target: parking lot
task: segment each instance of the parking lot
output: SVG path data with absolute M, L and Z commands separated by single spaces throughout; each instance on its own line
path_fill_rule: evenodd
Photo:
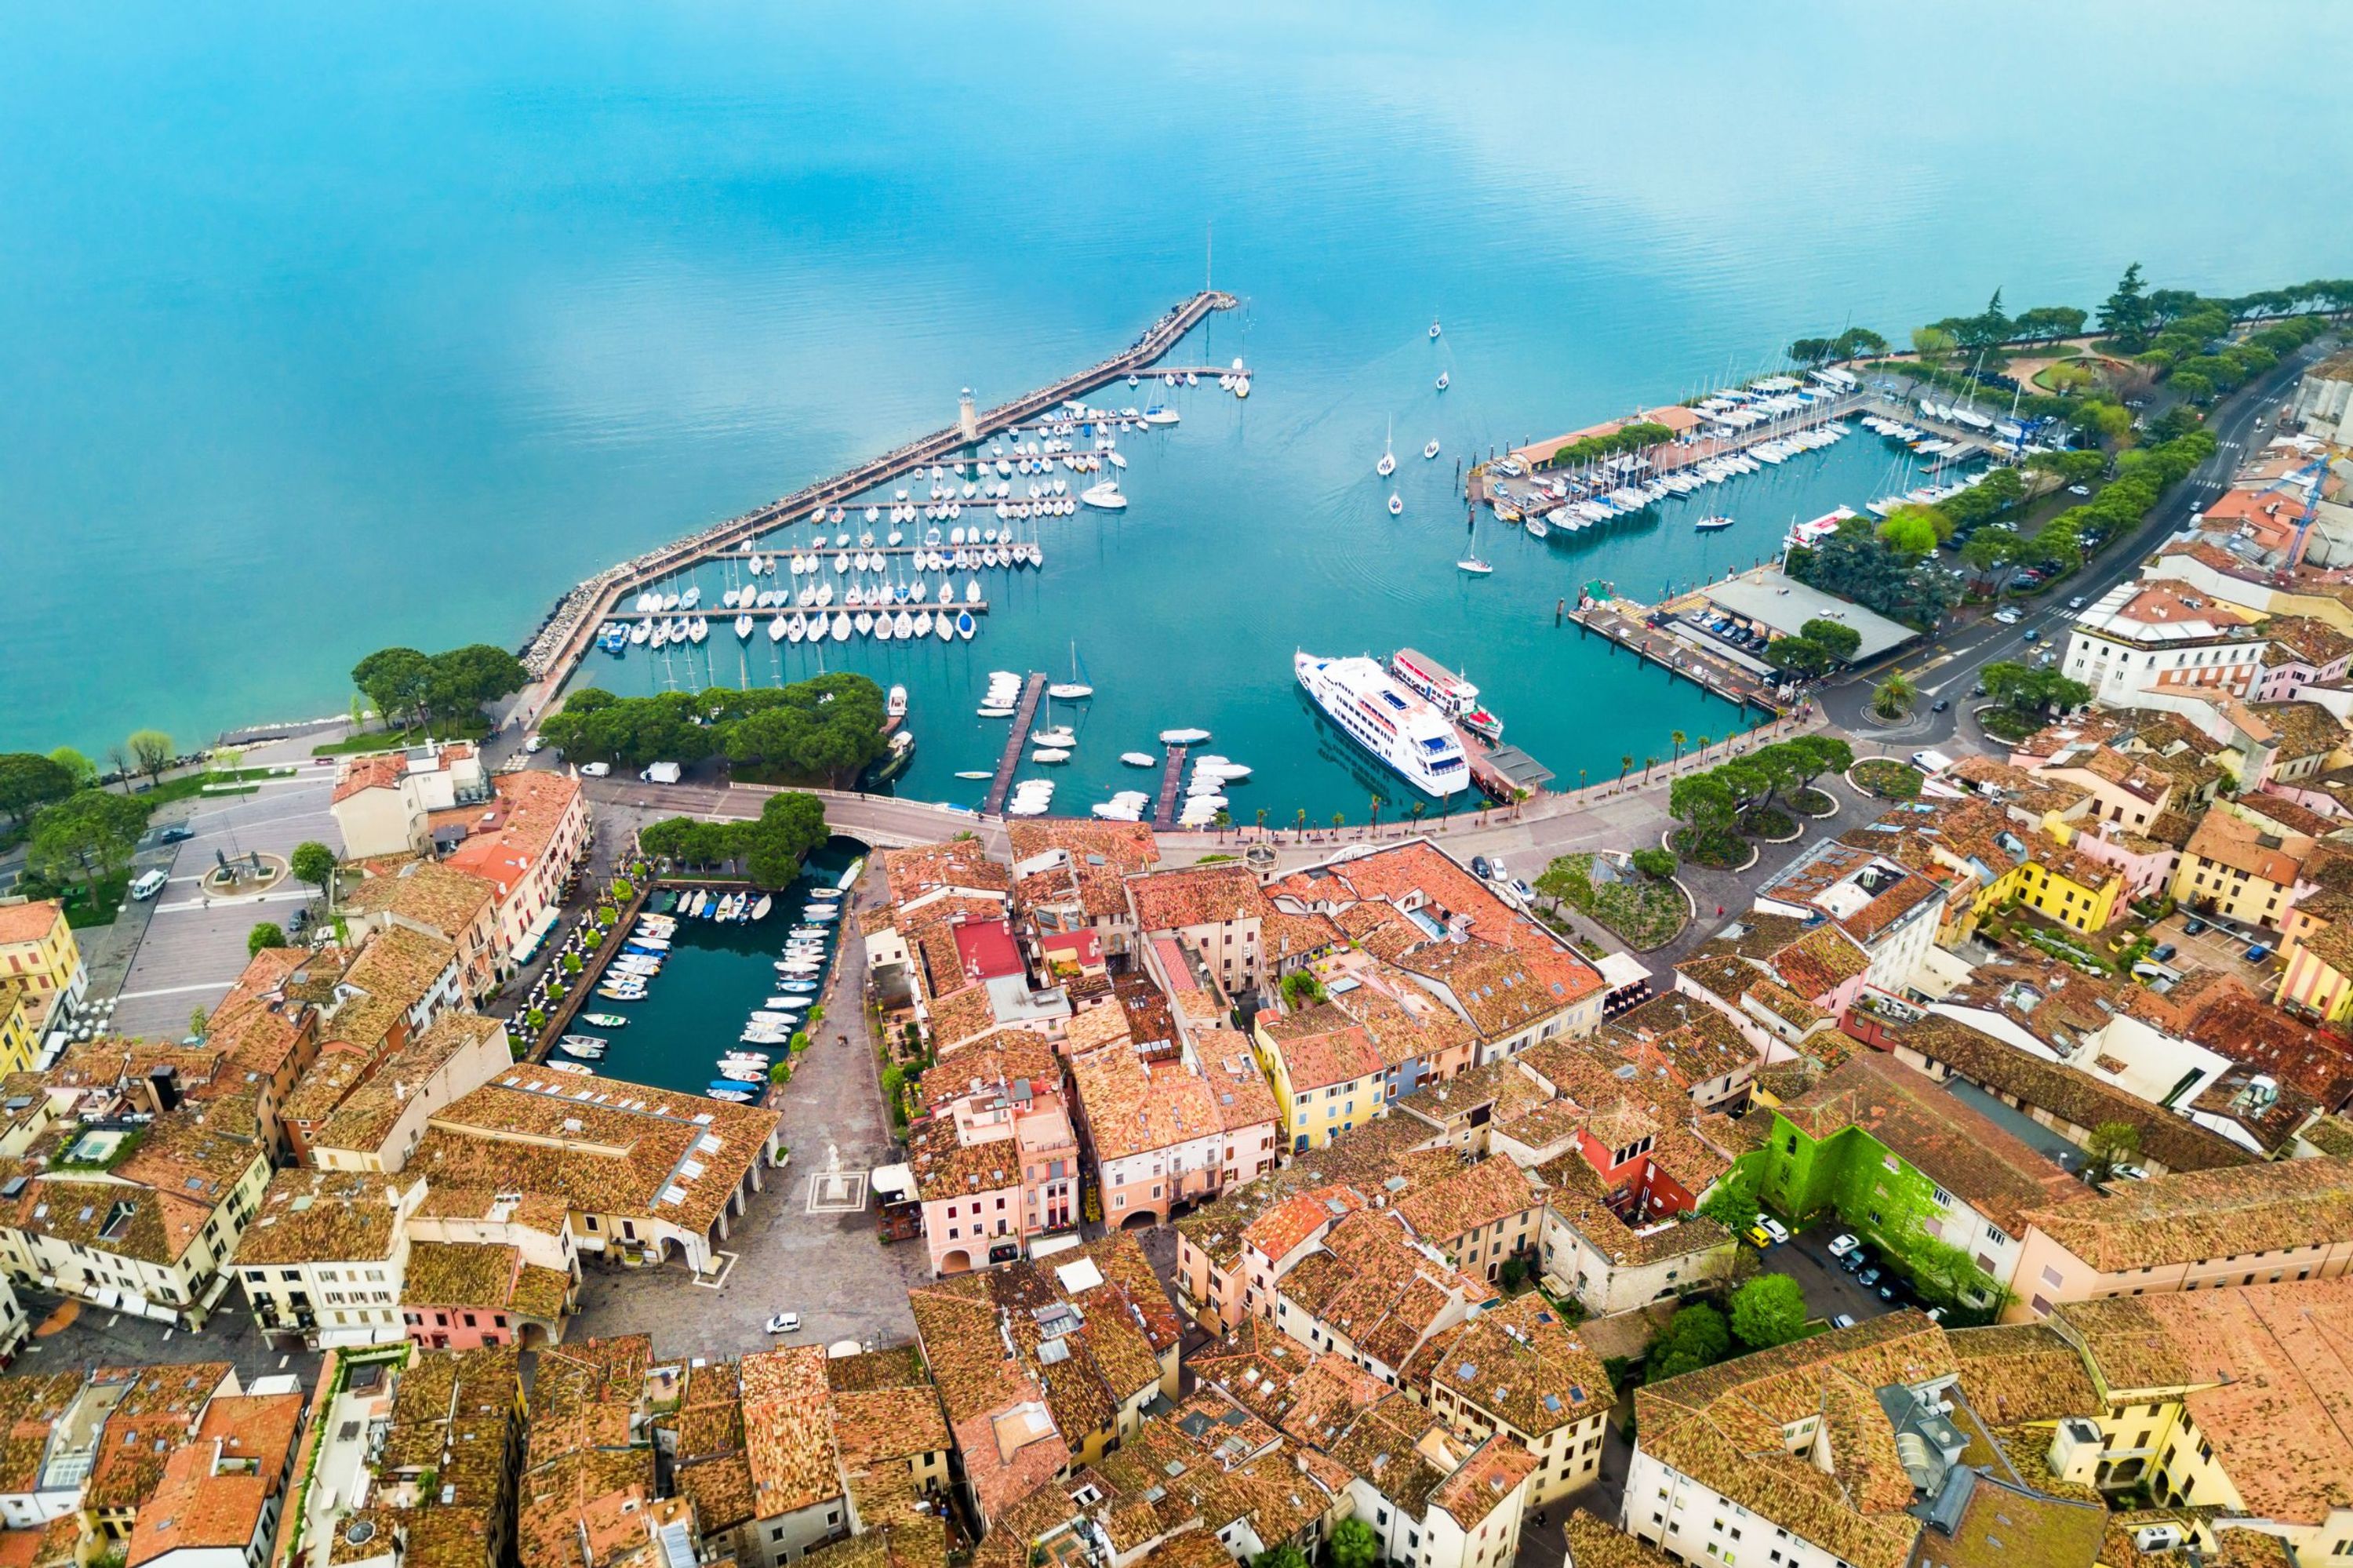
M 1767 1272 L 1782 1274 L 1797 1281 L 1804 1294 L 1810 1316 L 1826 1319 L 1843 1313 L 1860 1321 L 1892 1312 L 1901 1302 L 1891 1304 L 1861 1286 L 1829 1255 L 1828 1244 L 1843 1230 L 1833 1221 L 1816 1224 L 1793 1235 L 1791 1240 L 1763 1250 L 1760 1262 Z
M 247 940 L 253 926 L 266 920 L 284 925 L 295 908 L 315 901 L 315 890 L 290 880 L 254 898 L 210 899 L 200 891 L 200 877 L 216 863 L 216 855 L 234 857 L 253 850 L 283 857 L 302 841 L 317 840 L 341 849 L 330 809 L 333 768 L 309 768 L 305 771 L 285 780 L 265 780 L 256 793 L 198 802 L 186 820 L 195 835 L 162 853 L 142 855 L 140 866 L 164 865 L 170 879 L 154 900 L 127 908 L 123 918 L 142 923 L 118 998 L 113 1025 L 120 1033 L 175 1039 L 185 1033 L 192 1010 L 209 1006 L 226 992 L 248 961 Z M 267 756 L 259 749 L 247 760 L 253 766 L 293 758 Z
M 2273 938 L 2267 933 L 2252 936 L 2203 921 L 2202 917 L 2179 911 L 2148 928 L 2149 937 L 2158 945 L 2172 944 L 2176 949 L 2175 957 L 2163 962 L 2177 971 L 2193 967 L 2212 968 L 2241 978 L 2262 992 L 2268 991 L 2276 981 L 2279 959 L 2268 951 L 2263 961 L 2249 963 L 2244 954 L 2259 941 L 2268 948 Z M 2200 919 L 2205 929 L 2192 935 L 2186 929 L 2190 919 Z

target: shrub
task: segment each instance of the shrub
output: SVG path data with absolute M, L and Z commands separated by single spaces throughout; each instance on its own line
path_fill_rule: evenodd
M 1852 771 L 1853 779 L 1867 790 L 1884 799 L 1908 800 L 1918 799 L 1924 779 L 1920 771 L 1907 764 L 1885 758 L 1873 758 L 1856 764 Z
M 1633 851 L 1629 858 L 1633 868 L 1653 880 L 1663 880 L 1673 876 L 1677 867 L 1677 861 L 1672 853 L 1663 848 L 1648 847 Z

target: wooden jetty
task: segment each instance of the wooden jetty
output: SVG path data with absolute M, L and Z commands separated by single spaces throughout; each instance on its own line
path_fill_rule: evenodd
M 814 507 L 841 504 L 915 469 L 955 461 L 960 451 L 1130 374 L 1144 375 L 1211 313 L 1237 307 L 1236 296 L 1207 289 L 1182 302 L 1158 319 L 1126 350 L 944 429 L 934 431 L 861 464 L 613 567 L 570 591 L 522 657 L 527 669 L 542 689 L 533 711 L 543 705 L 594 645 L 598 630 L 616 603 L 645 585 L 691 567 L 716 551 L 748 543 L 775 529 L 806 517 Z
M 1639 657 L 1731 702 L 1780 717 L 1788 711 L 1774 686 L 1754 675 L 1646 623 L 1647 608 L 1630 601 L 1614 599 L 1586 602 L 1567 612 L 1583 632 L 1595 632 L 1634 652 Z
M 1154 816 L 1155 831 L 1166 832 L 1175 829 L 1184 766 L 1190 747 L 1179 745 L 1170 747 L 1164 766 L 1164 771 Z
M 1011 729 L 982 809 L 982 815 L 1000 815 L 1030 736 L 1030 730 L 1048 683 L 1047 674 L 1030 672 L 1026 680 L 1023 693 L 1012 720 Z

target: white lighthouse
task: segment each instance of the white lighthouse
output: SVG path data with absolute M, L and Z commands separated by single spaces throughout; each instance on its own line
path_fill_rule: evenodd
M 976 409 L 973 390 L 968 387 L 962 389 L 959 397 L 959 428 L 964 440 L 968 442 L 976 441 L 978 435 Z

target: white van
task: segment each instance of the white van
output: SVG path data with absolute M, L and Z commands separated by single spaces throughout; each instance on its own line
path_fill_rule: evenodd
M 143 873 L 131 883 L 128 891 L 133 900 L 145 901 L 155 897 L 168 883 L 168 874 L 164 869 L 154 868 Z

